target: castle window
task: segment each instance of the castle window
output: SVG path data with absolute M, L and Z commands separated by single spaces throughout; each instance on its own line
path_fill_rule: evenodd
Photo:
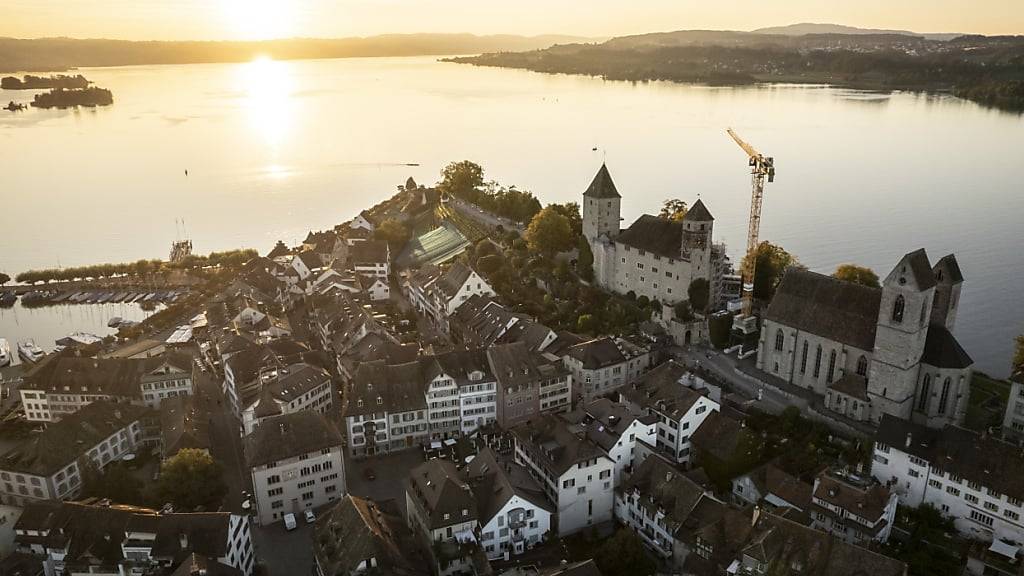
M 822 357 L 822 350 L 821 345 L 817 345 L 814 369 L 813 378 L 818 378 L 820 374 L 821 361 Z
M 902 295 L 898 295 L 894 303 L 891 318 L 892 322 L 897 323 L 901 323 L 903 319 L 905 304 L 905 300 Z
M 861 355 L 858 359 L 857 363 L 856 372 L 859 376 L 866 377 L 868 364 L 865 356 Z
M 836 351 L 834 350 L 830 352 L 828 371 L 827 376 L 827 382 L 830 383 L 833 381 L 834 377 L 836 358 Z
M 940 398 L 937 414 L 945 414 L 948 402 L 948 398 L 951 385 L 951 380 L 947 377 L 944 381 Z
M 784 334 L 782 330 L 778 329 L 776 334 L 775 345 L 775 350 L 782 351 L 784 346 Z
M 918 411 L 925 411 L 927 405 L 928 395 L 930 391 L 931 377 L 929 374 L 926 374 L 923 380 L 921 391 L 918 402 Z
M 800 372 L 803 374 L 806 370 L 807 359 L 808 353 L 809 343 L 805 340 L 803 344 L 802 351 L 802 355 Z

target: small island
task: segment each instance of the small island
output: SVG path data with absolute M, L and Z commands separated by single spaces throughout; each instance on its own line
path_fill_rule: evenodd
M 85 77 L 79 74 L 74 76 L 66 75 L 53 75 L 48 77 L 44 77 L 29 75 L 25 75 L 22 79 L 12 76 L 5 77 L 0 80 L 0 89 L 13 90 L 56 89 L 56 88 L 69 89 L 83 89 L 88 87 L 90 83 Z
M 86 107 L 107 106 L 113 103 L 112 91 L 96 87 L 88 87 L 83 89 L 68 90 L 61 88 L 55 88 L 48 92 L 35 95 L 31 106 L 39 108 L 66 108 L 82 106 Z

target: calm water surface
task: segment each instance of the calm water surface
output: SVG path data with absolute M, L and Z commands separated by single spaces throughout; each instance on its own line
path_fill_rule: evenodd
M 703 199 L 716 217 L 716 237 L 728 243 L 736 260 L 745 241 L 749 186 L 744 156 L 724 132 L 728 125 L 777 162 L 778 178 L 769 188 L 763 214 L 762 237 L 785 246 L 814 271 L 831 272 L 838 263 L 857 262 L 885 274 L 902 253 L 924 246 L 933 260 L 955 251 L 967 278 L 956 332 L 982 370 L 1006 375 L 1013 336 L 1024 331 L 1024 239 L 1020 144 L 1024 141 L 1023 117 L 985 109 L 951 97 L 873 94 L 812 86 L 713 88 L 654 83 L 635 84 L 440 63 L 431 58 L 364 59 L 84 69 L 85 76 L 114 92 L 115 105 L 101 110 L 0 113 L 0 270 L 14 272 L 36 267 L 166 257 L 180 217 L 199 252 L 247 246 L 267 251 L 278 238 L 295 243 L 310 229 L 328 228 L 392 193 L 409 176 L 431 184 L 446 161 L 471 159 L 484 165 L 488 177 L 534 191 L 545 202 L 577 200 L 604 158 L 624 198 L 623 215 L 627 224 L 643 212 L 655 212 L 664 198 Z M 0 91 L 0 102 L 31 100 L 31 93 Z

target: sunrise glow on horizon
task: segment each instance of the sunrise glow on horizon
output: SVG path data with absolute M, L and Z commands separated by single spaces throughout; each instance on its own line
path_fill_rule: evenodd
M 554 2 L 527 0 L 516 3 L 484 3 L 467 0 L 347 0 L 343 1 L 311 0 L 150 0 L 128 3 L 112 0 L 98 0 L 88 3 L 71 0 L 11 0 L 0 4 L 1 35 L 20 38 L 64 36 L 80 38 L 111 38 L 141 40 L 258 40 L 282 38 L 363 36 L 389 33 L 466 32 L 481 34 L 561 34 L 600 37 L 656 31 L 691 29 L 743 30 L 805 22 L 833 23 L 870 28 L 903 29 L 921 32 L 956 32 L 994 35 L 1024 33 L 1024 13 L 1018 0 L 927 0 L 840 2 L 813 0 L 781 0 L 772 3 L 770 11 L 752 0 L 725 0 L 713 3 L 694 0 L 650 0 L 634 4 L 608 0 L 561 0 Z

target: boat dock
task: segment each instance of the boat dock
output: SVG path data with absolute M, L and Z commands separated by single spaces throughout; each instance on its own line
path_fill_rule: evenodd
M 97 304 L 120 303 L 133 303 L 170 304 L 175 302 L 187 294 L 187 289 L 183 288 L 149 291 L 107 290 L 102 289 L 88 290 L 68 290 L 64 291 L 40 290 L 24 292 L 21 296 L 23 305 L 34 306 L 61 304 Z

